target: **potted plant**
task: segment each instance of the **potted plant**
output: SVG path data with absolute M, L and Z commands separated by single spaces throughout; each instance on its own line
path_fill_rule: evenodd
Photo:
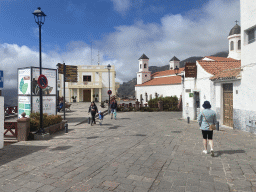
M 77 96 L 73 96 L 71 97 L 73 100 L 73 102 L 77 102 L 76 101 Z

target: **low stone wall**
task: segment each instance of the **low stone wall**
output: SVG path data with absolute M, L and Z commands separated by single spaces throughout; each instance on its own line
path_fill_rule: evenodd
M 61 121 L 63 122 L 53 125 L 52 125 L 48 127 L 44 128 L 45 132 L 50 133 L 48 134 L 52 134 L 59 131 L 64 130 L 64 126 L 67 121 L 65 120 Z

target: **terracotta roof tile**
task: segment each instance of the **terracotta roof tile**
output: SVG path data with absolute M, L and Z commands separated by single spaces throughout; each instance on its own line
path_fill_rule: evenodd
M 202 67 L 206 71 L 211 74 L 215 75 L 216 74 L 220 71 L 222 71 L 228 69 L 237 68 L 241 67 L 241 60 L 225 61 L 205 61 L 199 60 L 198 62 Z
M 217 80 L 232 79 L 237 79 L 239 77 L 241 70 L 241 68 L 231 68 L 233 69 L 229 69 L 218 72 L 218 73 L 209 79 L 213 80 Z
M 232 58 L 221 57 L 213 56 L 205 56 L 202 60 L 205 58 L 207 58 L 211 59 L 215 61 L 238 61 Z
M 166 76 L 175 74 L 175 70 L 164 70 L 166 71 L 154 72 L 156 73 L 152 74 L 152 77 L 155 77 Z M 185 68 L 183 67 L 184 68 L 179 68 L 178 74 L 179 73 L 183 71 L 184 71 Z
M 146 86 L 161 85 L 166 85 L 177 84 L 181 84 L 181 80 L 182 82 L 181 76 L 169 76 L 171 77 L 155 78 L 142 84 L 134 85 L 137 86 Z

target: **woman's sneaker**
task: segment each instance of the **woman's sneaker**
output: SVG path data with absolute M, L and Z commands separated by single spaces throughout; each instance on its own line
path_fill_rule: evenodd
M 207 150 L 203 150 L 203 153 L 206 154 L 207 154 Z

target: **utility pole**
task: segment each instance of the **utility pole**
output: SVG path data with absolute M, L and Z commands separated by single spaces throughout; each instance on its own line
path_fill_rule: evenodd
M 63 103 L 64 115 L 64 121 L 65 119 L 65 89 L 66 75 L 66 66 L 63 60 L 63 72 L 64 80 L 63 78 L 64 84 L 64 96 L 63 101 L 64 99 Z

